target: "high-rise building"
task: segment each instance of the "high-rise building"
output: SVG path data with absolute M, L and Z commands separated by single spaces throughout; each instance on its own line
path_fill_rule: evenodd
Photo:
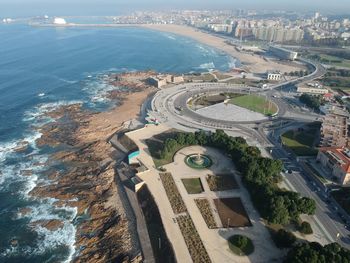
M 290 28 L 292 29 L 287 28 L 272 26 L 261 26 L 263 27 L 258 27 L 253 29 L 253 34 L 256 39 L 258 39 L 270 42 L 276 42 L 281 43 L 290 41 L 299 42 L 303 39 L 304 35 L 304 31 L 302 29 L 296 28 Z
M 320 146 L 325 147 L 343 147 L 347 146 L 348 142 L 348 128 L 349 124 L 348 121 L 348 117 L 349 117 L 347 113 L 339 110 L 333 110 L 333 111 L 325 115 L 322 122 L 321 131 Z

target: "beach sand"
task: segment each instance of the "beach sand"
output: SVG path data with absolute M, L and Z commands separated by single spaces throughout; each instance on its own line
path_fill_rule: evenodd
M 222 51 L 239 60 L 242 64 L 244 69 L 252 73 L 265 73 L 268 71 L 273 71 L 277 70 L 283 72 L 299 71 L 301 67 L 297 67 L 290 65 L 286 65 L 274 60 L 268 59 L 264 60 L 261 56 L 254 54 L 246 53 L 237 51 L 234 46 L 227 44 L 224 39 L 210 34 L 199 31 L 194 28 L 187 26 L 181 25 L 159 24 L 160 25 L 153 24 L 148 25 L 140 25 L 140 27 L 159 31 L 172 33 L 180 35 L 191 38 L 199 42 L 204 44 L 218 49 Z

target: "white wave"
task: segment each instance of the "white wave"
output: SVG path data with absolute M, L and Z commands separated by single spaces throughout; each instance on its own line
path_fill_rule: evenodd
M 58 247 L 64 246 L 68 247 L 69 251 L 67 258 L 64 262 L 65 263 L 71 262 L 76 249 L 75 246 L 75 241 L 76 229 L 72 224 L 68 222 L 64 222 L 63 226 L 55 231 L 51 231 L 41 226 L 37 226 L 35 229 L 38 234 L 38 241 L 35 247 L 23 246 L 22 248 L 20 245 L 15 247 L 11 246 L 4 251 L 0 255 L 6 257 L 19 254 L 23 256 L 41 255 Z
M 169 39 L 174 40 L 176 40 L 176 37 L 172 35 L 164 33 L 163 32 L 163 36 L 164 36 Z
M 230 69 L 238 67 L 237 66 L 237 64 L 238 60 L 234 58 L 231 57 L 230 61 L 228 62 L 228 66 Z
M 53 111 L 62 106 L 66 106 L 74 104 L 80 104 L 84 102 L 80 100 L 72 100 L 70 101 L 62 101 L 46 103 L 40 104 L 33 108 L 33 109 L 29 110 L 24 113 L 24 117 L 21 119 L 25 122 L 33 122 L 33 125 L 38 126 L 44 125 L 44 124 L 52 121 L 51 117 L 46 116 L 46 114 Z
M 9 190 L 10 185 L 14 183 L 22 183 L 23 185 L 21 190 L 21 194 L 24 198 L 28 198 L 28 193 L 36 186 L 38 182 L 42 183 L 44 179 L 39 179 L 38 174 L 46 168 L 45 164 L 48 159 L 48 157 L 44 155 L 37 155 L 31 154 L 31 160 L 23 160 L 13 165 L 0 166 L 2 173 L 0 176 L 0 191 Z M 29 171 L 32 173 L 29 175 L 23 175 L 22 172 L 24 171 Z
M 0 144 L 0 163 L 4 161 L 9 154 L 13 153 L 15 148 L 17 147 L 18 143 L 18 142 L 14 140 L 12 141 L 11 141 L 3 143 Z
M 86 92 L 88 94 L 89 98 L 89 99 L 92 104 L 102 102 L 107 102 L 111 100 L 107 97 L 107 96 L 110 91 L 119 89 L 118 88 L 118 87 L 109 84 L 106 78 L 101 80 L 98 80 L 89 82 L 82 90 Z
M 215 65 L 214 62 L 210 62 L 208 63 L 204 63 L 199 66 L 200 69 L 206 69 L 208 70 L 215 69 Z
M 70 80 L 55 76 L 57 77 L 55 78 L 62 82 L 69 84 L 75 84 L 79 82 L 78 80 Z
M 4 161 L 5 161 L 8 156 L 10 156 L 15 153 L 16 149 L 20 148 L 24 142 L 29 144 L 27 145 L 33 148 L 37 148 L 36 147 L 35 141 L 42 136 L 41 135 L 38 131 L 34 131 L 24 136 L 24 138 L 20 140 L 13 140 L 8 142 L 2 143 L 0 143 L 0 164 Z

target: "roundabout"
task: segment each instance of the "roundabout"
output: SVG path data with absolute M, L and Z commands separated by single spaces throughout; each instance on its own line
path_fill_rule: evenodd
M 272 97 L 268 91 L 257 88 L 252 88 L 240 85 L 234 85 L 222 83 L 188 83 L 175 86 L 159 91 L 154 97 L 151 105 L 152 111 L 152 115 L 162 122 L 170 121 L 192 126 L 194 125 L 227 129 L 232 129 L 241 124 L 255 124 L 267 122 L 274 118 L 278 118 L 284 116 L 286 109 L 285 103 L 281 99 Z M 277 111 L 273 116 L 269 116 L 265 115 L 260 112 L 255 112 L 247 107 L 245 108 L 233 103 L 226 103 L 222 102 L 199 109 L 192 108 L 189 104 L 193 99 L 197 99 L 203 96 L 211 96 L 217 94 L 240 94 L 241 97 L 252 95 L 260 96 L 266 99 L 271 106 L 276 107 Z

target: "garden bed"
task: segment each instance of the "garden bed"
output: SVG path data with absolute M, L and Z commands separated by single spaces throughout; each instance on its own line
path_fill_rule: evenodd
M 208 227 L 208 228 L 212 229 L 217 228 L 217 225 L 214 217 L 208 200 L 203 198 L 204 199 L 195 199 L 195 202 L 202 215 L 202 216 Z

